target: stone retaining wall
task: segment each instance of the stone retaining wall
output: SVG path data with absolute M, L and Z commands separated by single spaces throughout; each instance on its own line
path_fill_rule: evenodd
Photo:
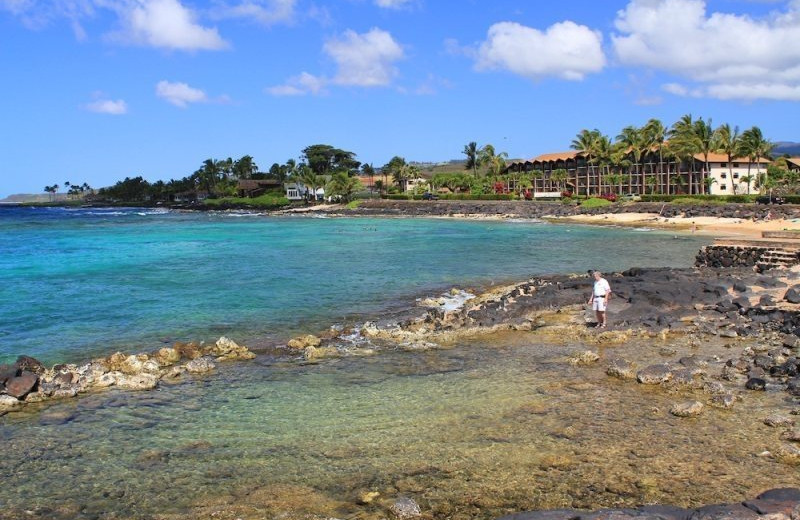
M 722 267 L 753 267 L 760 263 L 763 255 L 771 249 L 767 247 L 710 245 L 702 247 L 696 257 L 695 265 L 698 267 L 713 267 L 717 268 Z

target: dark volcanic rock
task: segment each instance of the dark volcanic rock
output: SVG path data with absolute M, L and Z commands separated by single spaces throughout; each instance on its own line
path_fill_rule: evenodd
M 766 387 L 766 382 L 764 379 L 753 377 L 746 382 L 745 387 L 749 390 L 764 391 Z
M 499 520 L 578 520 L 584 512 L 567 509 L 562 509 L 558 510 L 548 510 L 517 513 L 501 517 Z
M 10 365 L 2 364 L 0 367 L 0 386 L 4 384 L 8 379 L 15 377 L 19 374 L 20 371 L 18 365 Z
M 800 503 L 800 489 L 792 488 L 783 488 L 779 489 L 770 490 L 758 496 L 755 500 L 745 501 L 742 505 L 762 515 L 781 513 L 791 517 L 794 510 Z
M 38 376 L 32 372 L 24 371 L 18 376 L 10 379 L 6 381 L 6 393 L 18 399 L 22 399 L 26 395 L 34 389 L 38 381 Z
M 699 508 L 689 517 L 689 520 L 749 520 L 758 518 L 758 514 L 754 511 L 741 504 L 724 504 L 720 505 L 712 505 Z
M 784 300 L 790 303 L 796 304 L 800 303 L 800 285 L 795 285 L 788 289 L 784 296 Z
M 664 383 L 672 379 L 673 375 L 669 365 L 663 364 L 657 364 L 646 367 L 638 372 L 636 378 L 639 383 L 651 385 Z
M 25 370 L 31 372 L 35 374 L 40 375 L 44 373 L 46 369 L 44 365 L 39 361 L 29 356 L 22 355 L 17 358 L 16 364 L 21 370 Z

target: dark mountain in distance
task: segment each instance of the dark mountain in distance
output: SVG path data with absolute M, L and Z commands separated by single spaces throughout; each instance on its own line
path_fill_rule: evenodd
M 781 142 L 775 142 L 776 146 L 773 150 L 773 155 L 776 157 L 781 156 L 787 154 L 793 157 L 800 156 L 800 142 L 792 142 L 785 141 Z

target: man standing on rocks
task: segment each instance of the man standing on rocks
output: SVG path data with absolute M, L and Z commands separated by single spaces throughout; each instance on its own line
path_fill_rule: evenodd
M 593 290 L 589 302 L 596 314 L 597 328 L 606 328 L 607 322 L 606 312 L 608 300 L 611 294 L 610 286 L 607 280 L 602 277 L 602 273 L 594 270 L 593 275 L 594 279 Z

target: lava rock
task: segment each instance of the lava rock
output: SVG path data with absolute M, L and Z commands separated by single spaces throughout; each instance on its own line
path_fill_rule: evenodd
M 24 371 L 18 376 L 10 379 L 6 381 L 6 393 L 14 398 L 21 399 L 23 398 L 34 389 L 39 379 L 37 375 L 32 372 Z
M 670 367 L 666 364 L 657 364 L 655 365 L 651 365 L 639 371 L 636 377 L 638 382 L 642 384 L 653 385 L 661 384 L 667 382 L 672 379 L 673 375 Z
M 788 289 L 784 296 L 784 300 L 790 303 L 796 304 L 800 303 L 800 285 L 795 285 Z
M 44 373 L 46 369 L 44 365 L 39 361 L 32 357 L 23 355 L 18 357 L 16 364 L 20 370 L 27 371 L 31 372 L 37 375 L 40 375 Z
M 397 520 L 403 520 L 421 517 L 421 510 L 418 504 L 413 499 L 406 497 L 399 497 L 389 509 L 389 511 L 392 517 Z
M 670 413 L 675 416 L 680 417 L 696 417 L 703 413 L 704 405 L 698 401 L 686 401 L 688 402 L 678 403 L 672 406 Z
M 749 390 L 760 391 L 764 391 L 766 387 L 766 382 L 764 379 L 752 377 L 746 382 L 745 387 Z

